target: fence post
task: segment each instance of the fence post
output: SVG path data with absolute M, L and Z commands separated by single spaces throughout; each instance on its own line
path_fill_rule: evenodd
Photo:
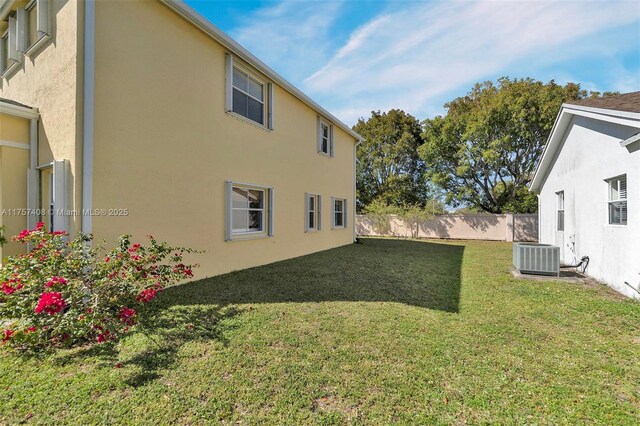
M 509 242 L 513 242 L 514 240 L 514 216 L 512 213 L 508 213 L 507 212 L 505 221 L 506 221 L 506 227 L 505 241 Z

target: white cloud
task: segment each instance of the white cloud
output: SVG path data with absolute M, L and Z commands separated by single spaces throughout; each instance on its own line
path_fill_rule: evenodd
M 241 26 L 230 33 L 239 42 L 267 64 L 272 65 L 280 72 L 293 80 L 301 80 L 320 67 L 331 57 L 332 53 L 329 49 L 331 38 L 330 27 L 338 16 L 343 5 L 343 1 L 319 2 L 297 2 L 288 0 L 280 2 L 258 10 L 243 20 Z
M 314 95 L 333 93 L 327 106 L 346 122 L 353 122 L 360 116 L 367 116 L 370 110 L 398 107 L 423 116 L 439 109 L 432 101 L 456 89 L 487 78 L 506 71 L 519 63 L 522 68 L 563 61 L 574 55 L 587 53 L 591 49 L 607 49 L 613 55 L 621 46 L 601 45 L 591 36 L 605 30 L 637 22 L 640 18 L 640 9 L 636 2 L 486 2 L 413 3 L 408 8 L 380 16 L 353 32 L 349 41 L 320 69 L 304 80 L 304 88 Z M 621 70 L 618 87 L 630 87 L 638 83 L 638 78 Z M 576 52 L 567 51 L 566 46 L 575 44 L 577 39 L 582 43 Z

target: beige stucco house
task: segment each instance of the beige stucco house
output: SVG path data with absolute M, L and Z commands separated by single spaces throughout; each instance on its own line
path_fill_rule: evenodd
M 148 233 L 174 244 L 207 250 L 195 260 L 201 264 L 199 276 L 208 276 L 280 260 L 352 243 L 354 235 L 355 148 L 360 136 L 179 0 L 136 1 L 0 0 L 0 219 L 11 235 L 42 220 L 52 230 L 93 233 L 97 240 L 113 241 L 120 234 L 131 233 L 141 241 Z M 2 248 L 1 258 L 18 253 L 22 248 L 11 242 Z

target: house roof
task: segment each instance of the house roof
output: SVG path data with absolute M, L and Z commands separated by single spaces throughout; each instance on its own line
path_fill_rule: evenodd
M 29 106 L 12 100 L 0 97 L 0 102 L 7 104 L 8 104 L 25 108 L 33 109 L 33 108 Z
M 553 160 L 557 151 L 561 146 L 564 135 L 569 127 L 574 116 L 582 116 L 594 120 L 604 121 L 640 130 L 640 92 L 633 92 L 624 94 L 602 98 L 581 100 L 563 104 L 559 112 L 547 142 L 542 156 L 538 164 L 529 188 L 532 191 L 539 192 L 547 174 L 553 164 Z M 623 147 L 637 141 L 633 137 L 621 142 Z
M 362 141 L 364 138 L 328 111 L 322 107 L 301 91 L 256 57 L 225 33 L 181 0 L 159 0 L 212 38 L 243 60 L 278 84 L 301 101 L 353 137 L 356 141 Z
M 640 91 L 639 91 L 599 98 L 587 99 L 569 102 L 568 105 L 573 105 L 589 107 L 603 109 L 607 109 L 619 111 L 633 112 L 640 113 Z
M 0 113 L 2 113 L 14 116 L 30 119 L 34 119 L 39 117 L 38 109 L 26 105 L 9 99 L 0 98 Z

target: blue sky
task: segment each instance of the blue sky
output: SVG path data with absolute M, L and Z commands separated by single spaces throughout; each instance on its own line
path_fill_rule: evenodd
M 348 124 L 354 124 L 359 117 L 368 117 L 372 110 L 403 109 L 421 119 L 444 113 L 443 104 L 456 97 L 465 95 L 475 82 L 495 79 L 502 76 L 534 78 L 545 81 L 553 79 L 559 83 L 576 82 L 589 90 L 626 92 L 640 90 L 640 1 L 445 1 L 353 0 L 241 1 L 185 0 L 195 9 L 307 94 Z

